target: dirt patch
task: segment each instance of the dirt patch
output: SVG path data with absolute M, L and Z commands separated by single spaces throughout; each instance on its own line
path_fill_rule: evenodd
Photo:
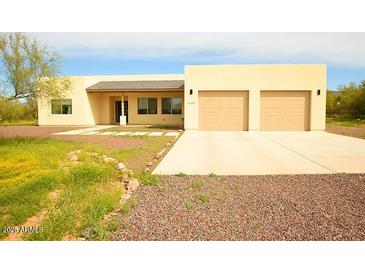
M 359 138 L 365 139 L 365 126 L 357 127 L 342 126 L 333 124 L 327 124 L 326 127 L 326 131 L 331 133 L 349 136 Z
M 365 240 L 365 174 L 349 175 L 306 175 L 284 176 L 229 176 L 225 177 L 189 176 L 185 177 L 169 176 L 160 176 L 161 186 L 141 186 L 136 195 L 137 206 L 126 215 L 120 214 L 119 218 L 121 222 L 129 225 L 123 227 L 113 236 L 113 240 Z
M 7 137 L 13 137 L 17 136 L 24 137 L 44 137 L 51 138 L 59 140 L 74 141 L 78 141 L 86 143 L 100 145 L 112 149 L 126 149 L 137 148 L 141 146 L 145 142 L 141 139 L 129 138 L 124 138 L 116 136 L 115 137 L 111 136 L 77 135 L 53 135 L 53 133 L 79 129 L 84 127 L 57 127 L 35 126 L 9 126 L 5 127 L 0 127 L 0 136 Z
M 54 136 L 51 136 L 55 139 L 61 140 L 76 141 L 80 141 L 85 143 L 94 144 L 106 147 L 112 149 L 122 150 L 125 149 L 137 148 L 143 145 L 144 141 L 141 139 L 128 138 L 108 136 L 98 136 L 90 135 L 92 136 L 72 135 L 58 135 Z
M 17 227 L 19 228 L 23 227 L 24 228 L 29 228 L 34 227 L 32 228 L 38 227 L 40 226 L 45 216 L 45 214 L 44 212 L 40 212 L 35 215 L 27 219 L 27 221 L 22 225 Z M 9 233 L 6 239 L 6 240 L 11 241 L 21 241 L 24 234 L 25 233 L 19 232 L 17 233 Z
M 57 127 L 57 126 L 52 127 L 44 126 L 1 126 L 0 129 L 0 136 L 7 137 L 13 137 L 17 136 L 24 137 L 46 137 L 53 136 L 52 133 L 54 133 L 66 131 L 80 129 L 84 127 L 65 127 L 61 126 Z

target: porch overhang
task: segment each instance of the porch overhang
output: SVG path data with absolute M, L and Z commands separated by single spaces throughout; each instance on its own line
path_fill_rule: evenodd
M 86 92 L 91 93 L 95 92 L 100 93 L 100 92 L 111 93 L 129 92 L 164 91 L 184 91 L 184 80 L 140 80 L 136 81 L 101 81 L 87 88 L 86 87 Z

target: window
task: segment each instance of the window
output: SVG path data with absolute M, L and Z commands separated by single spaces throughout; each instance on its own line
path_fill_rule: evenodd
M 138 114 L 157 114 L 157 98 L 138 98 Z
M 72 114 L 72 99 L 52 99 L 51 102 L 51 113 L 54 114 Z
M 171 114 L 171 98 L 162 98 L 162 114 Z
M 182 98 L 178 97 L 176 98 L 162 98 L 162 114 L 182 114 Z

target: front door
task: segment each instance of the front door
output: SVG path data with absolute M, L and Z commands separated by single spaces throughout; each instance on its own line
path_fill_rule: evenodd
M 121 101 L 115 101 L 115 122 L 119 124 L 120 122 L 120 117 L 122 113 L 121 105 Z M 124 101 L 124 115 L 125 113 L 127 124 L 128 122 L 128 101 Z

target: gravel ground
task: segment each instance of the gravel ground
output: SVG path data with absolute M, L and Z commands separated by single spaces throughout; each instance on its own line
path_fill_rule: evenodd
M 326 131 L 331 133 L 349 136 L 359 138 L 365 139 L 365 126 L 354 127 L 335 125 L 331 124 L 327 124 L 326 127 Z
M 79 141 L 91 144 L 101 145 L 111 149 L 127 149 L 140 147 L 144 142 L 142 139 L 128 138 L 124 138 L 109 136 L 80 135 L 53 135 L 52 133 L 79 129 L 84 127 L 65 127 L 31 126 L 2 126 L 0 129 L 0 136 L 7 137 L 13 137 L 17 136 L 26 137 L 48 137 L 53 138 L 58 140 Z
M 161 186 L 141 186 L 136 193 L 137 206 L 125 215 L 121 214 L 117 216 L 123 223 L 122 227 L 112 236 L 112 240 L 365 240 L 365 174 L 352 175 L 307 175 L 285 176 L 234 176 L 224 177 L 190 176 L 185 177 L 169 176 L 160 176 Z

